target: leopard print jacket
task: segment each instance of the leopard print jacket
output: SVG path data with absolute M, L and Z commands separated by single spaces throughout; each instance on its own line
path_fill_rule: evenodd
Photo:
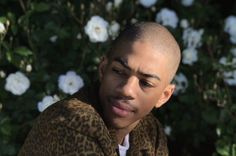
M 96 109 L 80 96 L 76 95 L 53 104 L 42 113 L 39 116 L 36 123 L 31 130 L 26 139 L 18 155 L 19 156 L 119 156 L 118 145 L 115 140 L 114 130 L 108 130 L 104 122 Z M 166 138 L 159 122 L 152 114 L 150 114 L 143 118 L 130 134 L 130 147 L 127 153 L 128 156 L 168 156 L 168 152 Z

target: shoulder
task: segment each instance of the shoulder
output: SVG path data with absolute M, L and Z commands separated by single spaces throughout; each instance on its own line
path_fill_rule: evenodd
M 161 124 L 157 118 L 151 113 L 149 114 L 141 120 L 134 130 L 131 133 L 131 143 L 133 147 L 131 150 L 132 152 L 136 150 L 134 149 L 140 149 L 146 151 L 148 154 L 153 155 L 168 155 L 168 151 L 167 142 L 166 135 L 165 137 L 164 131 Z
M 156 137 L 158 141 L 161 138 L 165 138 L 165 135 L 163 130 L 162 125 L 158 119 L 152 114 L 151 113 L 149 114 L 141 120 L 138 126 L 139 126 L 140 131 L 146 132 L 145 133 L 149 136 L 147 137 L 153 140 L 154 140 Z
M 77 98 L 75 97 L 71 97 L 58 102 L 54 104 L 43 112 L 39 117 L 38 120 L 39 124 L 44 125 L 42 124 L 46 123 L 50 125 L 59 125 L 78 131 L 82 133 L 86 133 L 88 135 L 94 136 L 97 128 L 101 130 L 106 129 L 106 128 L 105 124 L 100 116 L 94 108 L 94 107 L 87 103 L 85 103 L 81 101 Z
M 79 99 L 72 97 L 58 102 L 52 105 L 42 113 L 40 115 L 37 120 L 35 124 L 28 135 L 22 148 L 19 155 L 76 155 L 92 153 L 103 153 L 105 156 L 105 153 L 114 153 L 114 148 L 110 148 L 114 146 L 111 141 L 109 133 L 101 117 L 92 106 L 79 100 Z
M 151 131 L 153 133 L 155 133 L 155 135 L 161 135 L 165 136 L 162 124 L 161 123 L 156 116 L 151 113 L 147 115 L 141 122 L 144 128 L 145 126 L 145 129 Z
M 151 113 L 145 118 L 144 119 L 144 123 L 147 125 L 145 125 L 147 132 L 151 132 L 147 134 L 149 135 L 149 137 L 153 139 L 154 139 L 153 135 L 154 137 L 155 135 L 155 140 L 156 145 L 157 153 L 160 153 L 157 155 L 161 155 L 163 153 L 168 153 L 167 140 L 166 135 L 165 135 L 163 127 L 159 120 Z

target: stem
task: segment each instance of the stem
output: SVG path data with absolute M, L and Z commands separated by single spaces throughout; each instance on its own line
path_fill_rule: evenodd
M 26 12 L 26 8 L 24 2 L 21 0 L 19 0 L 20 5 L 23 11 Z
M 236 144 L 233 144 L 232 147 L 232 156 L 236 156 L 236 150 L 235 152 L 236 148 Z

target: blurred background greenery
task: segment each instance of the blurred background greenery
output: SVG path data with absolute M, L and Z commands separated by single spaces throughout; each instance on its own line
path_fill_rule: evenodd
M 138 21 L 154 21 L 165 25 L 173 34 L 180 44 L 182 51 L 182 59 L 181 66 L 174 81 L 178 87 L 175 94 L 168 104 L 155 112 L 162 123 L 168 138 L 168 143 L 171 156 L 236 156 L 236 44 L 236 2 L 232 0 L 223 1 L 203 0 L 103 0 L 0 0 L 0 156 L 11 156 L 16 155 L 21 146 L 35 119 L 43 109 L 52 103 L 67 96 L 84 85 L 92 85 L 97 79 L 97 67 L 100 57 L 109 49 L 111 41 L 125 26 Z M 73 88 L 68 90 L 68 86 Z

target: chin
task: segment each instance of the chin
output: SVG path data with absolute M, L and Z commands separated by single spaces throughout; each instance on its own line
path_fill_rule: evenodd
M 116 129 L 122 129 L 128 127 L 130 124 L 126 122 L 121 121 L 116 119 L 113 119 L 113 121 L 110 117 L 109 119 L 111 119 L 111 120 L 108 121 L 109 126 Z

